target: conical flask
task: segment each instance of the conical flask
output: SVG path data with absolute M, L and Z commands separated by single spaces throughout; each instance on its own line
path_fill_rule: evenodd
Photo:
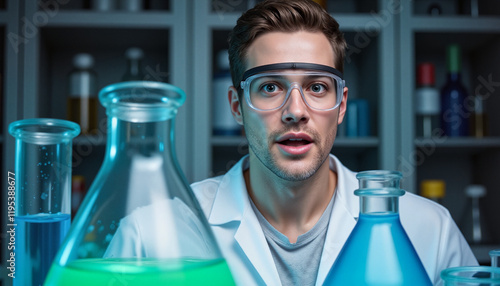
M 80 133 L 80 128 L 78 124 L 64 120 L 45 118 L 33 118 L 12 122 L 9 126 L 9 133 L 16 139 L 15 172 L 8 172 L 9 192 L 8 208 L 9 212 L 8 226 L 10 238 L 9 250 L 14 250 L 15 256 L 11 256 L 14 268 L 13 286 L 36 285 L 42 285 L 46 277 L 53 260 L 70 227 L 70 212 L 72 149 L 72 139 Z M 10 199 L 15 192 L 15 200 Z M 13 209 L 15 217 L 11 217 Z
M 400 222 L 398 206 L 400 196 L 404 195 L 405 191 L 400 188 L 401 173 L 392 171 L 367 171 L 358 173 L 359 189 L 355 190 L 354 194 L 360 197 L 360 214 L 357 222 L 325 280 L 324 285 L 382 285 L 386 286 L 395 285 L 432 285 L 430 280 L 416 252 Z
M 231 274 L 199 205 L 177 162 L 174 147 L 174 119 L 178 108 L 185 102 L 185 94 L 181 89 L 165 83 L 141 81 L 131 81 L 107 86 L 100 91 L 99 99 L 105 108 L 108 118 L 108 130 L 106 152 L 103 164 L 82 203 L 66 239 L 58 253 L 47 278 L 46 285 L 234 285 Z

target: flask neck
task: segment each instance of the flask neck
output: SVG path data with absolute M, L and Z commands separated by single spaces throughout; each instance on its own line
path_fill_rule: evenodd
M 162 156 L 170 156 L 174 154 L 173 137 L 173 118 L 159 121 L 141 122 L 133 122 L 124 120 L 117 117 L 108 117 L 108 129 L 107 150 L 106 155 L 108 159 L 112 160 L 123 157 L 130 157 L 138 155 L 149 157 L 159 153 Z
M 386 196 L 367 194 L 365 195 L 360 195 L 360 214 L 399 214 L 399 196 Z

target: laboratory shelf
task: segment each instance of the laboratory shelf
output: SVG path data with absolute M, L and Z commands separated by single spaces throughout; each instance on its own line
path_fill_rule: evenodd
M 68 11 L 60 11 L 47 22 L 46 27 L 85 27 L 89 28 L 100 27 L 108 27 L 131 28 L 137 29 L 140 28 L 157 28 L 168 28 L 176 24 L 177 19 L 173 17 L 171 12 L 151 11 L 136 13 L 118 11 L 108 12 L 82 11 Z
M 440 17 L 424 16 L 416 16 L 409 19 L 409 28 L 419 32 L 455 32 L 459 33 L 478 32 L 484 33 L 491 32 L 498 32 L 498 27 L 500 27 L 500 18 L 497 16 L 484 16 L 476 18 L 468 16 L 444 16 Z
M 212 136 L 211 139 L 211 144 L 214 146 L 233 146 L 246 145 L 247 141 L 246 137 L 242 136 Z
M 468 137 L 455 138 L 445 137 L 439 138 L 416 138 L 414 142 L 417 148 L 426 148 L 430 147 L 443 148 L 460 148 L 465 150 L 472 149 L 500 149 L 500 137 L 486 137 L 482 138 Z
M 378 137 L 337 137 L 335 140 L 333 148 L 343 147 L 354 148 L 352 147 L 363 148 L 369 148 L 374 147 L 372 148 L 378 147 L 380 141 Z

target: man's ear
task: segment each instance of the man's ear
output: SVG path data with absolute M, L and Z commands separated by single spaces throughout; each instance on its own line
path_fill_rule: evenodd
M 241 103 L 239 99 L 237 90 L 234 86 L 230 86 L 228 90 L 228 98 L 231 112 L 234 118 L 238 124 L 243 125 L 243 118 L 241 108 Z
M 339 109 L 338 124 L 339 126 L 342 122 L 346 112 L 346 108 L 348 93 L 348 88 L 346 87 L 344 87 L 342 100 L 340 106 L 338 107 Z

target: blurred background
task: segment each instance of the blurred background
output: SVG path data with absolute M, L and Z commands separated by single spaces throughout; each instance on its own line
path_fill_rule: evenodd
M 355 0 L 324 0 L 319 2 L 338 21 L 348 43 L 344 74 L 349 91 L 349 103 L 346 118 L 340 127 L 332 152 L 351 170 L 386 169 L 400 170 L 404 176 L 403 189 L 434 199 L 446 207 L 469 240 L 481 264 L 489 264 L 488 250 L 500 247 L 500 125 L 500 4 L 498 0 Z M 106 141 L 106 116 L 103 108 L 96 100 L 97 91 L 108 84 L 135 79 L 167 82 L 181 87 L 187 94 L 187 102 L 179 111 L 176 122 L 177 153 L 181 165 L 190 183 L 224 173 L 249 151 L 243 132 L 230 116 L 226 94 L 230 81 L 227 59 L 227 36 L 241 13 L 259 1 L 248 0 L 0 0 L 0 132 L 2 192 L 0 203 L 2 227 L 1 264 L 7 260 L 7 173 L 14 170 L 14 141 L 7 131 L 9 122 L 25 118 L 44 117 L 74 120 L 88 129 L 73 141 L 73 195 L 80 198 L 92 182 L 102 162 Z M 463 89 L 456 94 L 442 90 L 458 75 Z M 440 123 L 442 116 L 463 127 L 461 133 L 453 133 Z M 469 235 L 473 225 L 482 227 L 483 236 L 478 240 Z M 458 96 L 458 104 L 441 103 L 440 98 Z M 471 219 L 473 211 L 482 213 L 480 218 Z M 6 267 L 0 267 L 3 278 Z

